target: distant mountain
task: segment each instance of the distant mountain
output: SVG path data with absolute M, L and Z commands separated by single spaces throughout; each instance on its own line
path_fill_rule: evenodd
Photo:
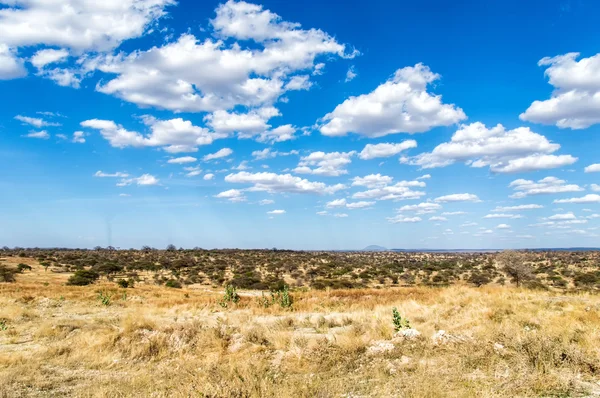
M 363 251 L 371 251 L 375 252 L 382 251 L 388 251 L 388 249 L 384 247 L 376 245 L 371 245 L 364 248 Z

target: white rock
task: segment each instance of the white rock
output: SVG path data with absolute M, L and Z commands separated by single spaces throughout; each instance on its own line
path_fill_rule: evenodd
M 418 330 L 414 329 L 404 329 L 399 331 L 394 334 L 394 338 L 401 338 L 411 340 L 416 338 L 420 336 L 421 334 Z
M 388 341 L 375 341 L 371 346 L 367 348 L 367 355 L 377 355 L 392 351 L 395 347 L 396 346 L 392 343 Z

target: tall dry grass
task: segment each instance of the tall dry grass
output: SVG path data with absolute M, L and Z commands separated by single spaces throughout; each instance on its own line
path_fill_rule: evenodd
M 442 289 L 414 288 L 294 292 L 293 310 L 272 306 L 264 309 L 254 292 L 242 292 L 241 302 L 224 310 L 218 303 L 223 291 L 213 290 L 170 289 L 142 284 L 132 289 L 121 289 L 105 281 L 84 288 L 63 285 L 68 275 L 50 273 L 32 262 L 35 270 L 18 275 L 16 283 L 0 284 L 0 317 L 6 329 L 0 331 L 0 397 L 42 396 L 113 397 L 184 397 L 195 396 L 222 397 L 472 397 L 573 396 L 599 393 L 600 355 L 598 345 L 600 330 L 600 299 L 595 295 L 582 293 L 570 295 L 496 287 L 476 288 L 457 286 Z M 391 310 L 395 306 L 422 335 L 412 340 L 394 338 Z M 105 307 L 98 298 L 98 290 L 111 297 L 111 304 Z M 440 330 L 446 330 L 446 338 L 436 342 L 431 338 Z

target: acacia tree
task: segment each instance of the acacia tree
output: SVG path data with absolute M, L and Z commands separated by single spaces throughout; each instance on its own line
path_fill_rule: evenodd
M 531 265 L 526 263 L 526 258 L 521 252 L 507 250 L 499 253 L 496 259 L 502 269 L 512 280 L 518 288 L 523 282 L 533 279 L 533 269 Z

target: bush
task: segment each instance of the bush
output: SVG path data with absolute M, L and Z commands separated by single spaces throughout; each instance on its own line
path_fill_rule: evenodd
M 170 288 L 174 288 L 181 289 L 182 287 L 182 285 L 178 280 L 174 279 L 170 279 L 166 281 L 165 286 Z
M 15 276 L 14 276 L 17 271 L 14 269 L 9 269 L 7 266 L 0 264 L 0 282 L 15 282 Z
M 26 264 L 22 263 L 21 263 L 17 265 L 17 269 L 19 273 L 23 273 L 26 270 L 31 271 L 32 269 L 32 267 Z
M 229 303 L 235 303 L 239 302 L 240 298 L 235 287 L 231 285 L 227 285 L 225 289 L 224 296 L 222 300 L 218 303 L 224 308 L 228 308 Z
M 129 280 L 121 279 L 120 279 L 115 282 L 121 287 L 124 288 L 133 288 L 135 283 L 133 279 L 127 279 Z
M 410 323 L 407 318 L 402 318 L 397 309 L 395 306 L 392 310 L 392 314 L 393 318 L 392 319 L 394 327 L 394 331 L 397 332 L 403 329 L 410 329 Z
M 78 270 L 67 280 L 67 285 L 80 286 L 84 286 L 89 285 L 95 282 L 101 276 L 97 272 L 90 270 Z

